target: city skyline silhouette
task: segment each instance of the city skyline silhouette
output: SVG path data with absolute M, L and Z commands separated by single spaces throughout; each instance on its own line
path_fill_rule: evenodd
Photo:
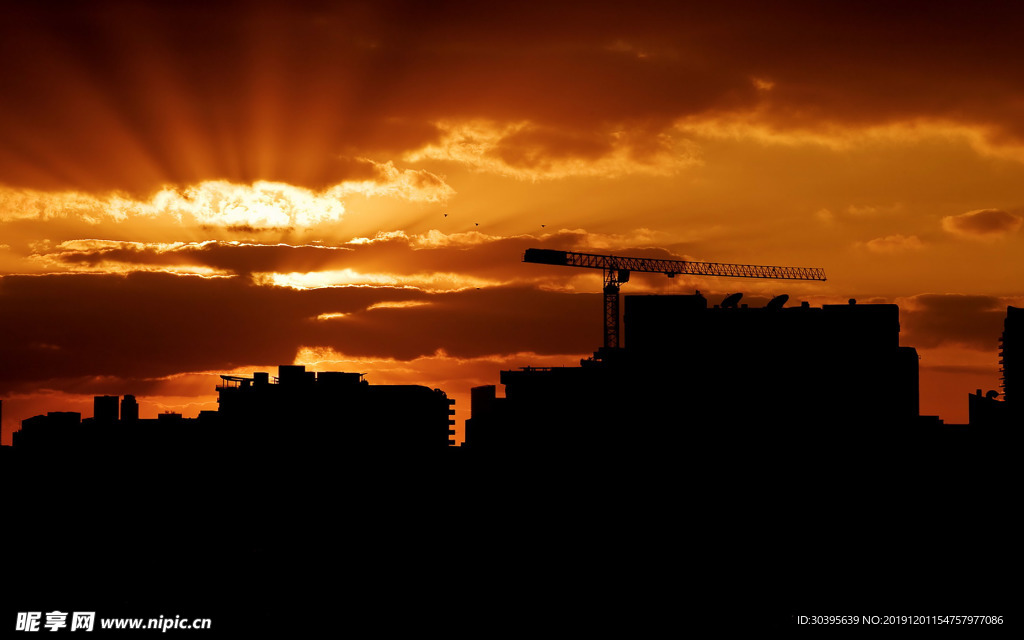
M 730 571 L 751 571 L 752 589 L 734 622 L 789 625 L 796 612 L 826 606 L 976 606 L 1008 603 L 1007 591 L 974 582 L 987 572 L 963 567 L 936 572 L 927 559 L 976 537 L 973 522 L 936 517 L 950 499 L 970 500 L 983 509 L 999 509 L 1009 497 L 1012 460 L 1019 449 L 1020 409 L 1013 396 L 971 394 L 973 424 L 956 426 L 917 412 L 917 353 L 899 342 L 898 307 L 857 303 L 820 308 L 741 305 L 734 294 L 713 307 L 700 295 L 625 296 L 624 348 L 600 349 L 579 366 L 501 371 L 504 398 L 491 386 L 474 389 L 472 426 L 462 447 L 450 446 L 452 402 L 443 391 L 415 385 L 369 385 L 358 373 L 306 371 L 303 366 L 281 365 L 276 375 L 220 376 L 220 409 L 191 419 L 173 413 L 140 420 L 135 396 L 95 396 L 93 417 L 58 410 L 26 420 L 2 460 L 9 512 L 24 517 L 18 558 L 7 562 L 24 583 L 8 603 L 30 608 L 40 597 L 121 611 L 153 610 L 153 598 L 239 629 L 317 627 L 282 612 L 305 606 L 328 606 L 328 592 L 309 588 L 268 596 L 254 586 L 307 574 L 311 565 L 352 566 L 337 550 L 335 503 L 352 516 L 375 519 L 374 533 L 348 531 L 369 548 L 418 571 L 477 571 L 472 562 L 434 558 L 436 547 L 493 519 L 526 518 L 499 539 L 534 521 L 572 545 L 595 544 L 593 526 L 607 527 L 615 569 L 536 541 L 511 554 L 527 567 L 558 560 L 571 581 L 633 580 L 643 573 L 635 562 L 669 562 L 683 532 L 712 554 L 730 554 L 716 563 L 697 556 L 689 561 L 707 588 L 730 589 Z M 85 576 L 112 569 L 149 585 L 146 597 L 121 584 L 88 591 L 83 577 L 56 587 L 45 578 L 69 556 L 84 557 Z M 1014 389 L 1018 309 L 1010 307 L 1001 339 L 1007 389 Z M 878 584 L 871 573 L 896 560 L 921 573 L 898 588 Z M 150 555 L 163 566 L 199 566 L 198 573 L 145 579 L 135 561 Z M 858 566 L 823 574 L 810 558 L 833 553 L 839 544 Z M 1004 536 L 987 530 L 986 561 L 999 562 Z M 725 604 L 710 591 L 691 596 L 705 609 L 722 613 Z M 927 535 L 908 547 L 876 532 L 876 526 L 905 535 Z M 808 505 L 838 501 L 862 512 L 856 517 Z M 643 589 L 624 598 L 637 608 L 664 594 Z M 496 539 L 463 539 L 471 553 L 485 552 Z M 514 568 L 503 563 L 477 577 L 490 583 Z M 433 530 L 401 530 L 410 517 L 433 523 Z M 749 522 L 770 523 L 751 546 Z M 731 383 L 723 396 L 706 380 L 726 377 Z M 76 534 L 61 525 L 66 511 L 76 514 Z M 375 565 L 358 565 L 361 579 L 373 579 Z M 688 507 L 675 515 L 669 505 L 683 496 Z M 159 505 L 182 505 L 171 518 Z
M 554 414 L 569 412 L 584 426 L 598 422 L 616 429 L 629 423 L 649 423 L 668 409 L 657 396 L 671 397 L 692 407 L 691 422 L 728 424 L 760 422 L 766 406 L 792 424 L 897 425 L 940 432 L 941 418 L 920 414 L 918 351 L 900 343 L 899 309 L 895 304 L 860 304 L 852 298 L 844 305 L 785 307 L 789 295 L 775 296 L 761 308 L 749 309 L 741 293 L 730 294 L 712 308 L 699 290 L 692 295 L 627 295 L 623 313 L 615 294 L 605 293 L 605 343 L 578 367 L 525 367 L 501 372 L 501 383 L 517 388 L 512 397 L 498 397 L 493 384 L 472 389 L 484 415 L 493 415 L 496 406 L 518 406 L 525 395 L 535 397 L 513 412 L 515 425 L 539 420 L 539 432 L 556 432 Z M 446 441 L 438 436 L 420 441 L 414 427 L 401 425 L 425 419 L 426 412 L 388 415 L 401 400 L 386 400 L 388 393 L 411 395 L 424 386 L 369 385 L 359 372 L 306 371 L 305 365 L 279 365 L 279 376 L 257 371 L 251 377 L 220 374 L 218 411 L 203 411 L 193 419 L 166 410 L 154 419 L 139 419 L 139 404 L 133 394 L 93 397 L 93 417 L 83 420 L 80 412 L 52 411 L 25 420 L 11 439 L 23 449 L 76 448 L 98 439 L 103 428 L 163 425 L 164 431 L 195 426 L 259 429 L 266 441 L 287 436 L 291 424 L 333 425 L 358 424 L 363 432 L 376 422 L 391 425 L 380 430 L 401 433 L 371 446 L 383 448 L 430 448 Z M 976 432 L 983 426 L 1011 424 L 1020 414 L 999 390 L 976 390 L 966 401 Z M 1014 328 L 1019 310 L 1009 306 L 1000 339 L 1000 388 L 1016 387 Z M 448 445 L 455 445 L 455 401 L 436 388 L 434 392 L 444 410 Z M 614 343 L 627 345 L 608 347 L 610 295 L 615 298 Z M 92 429 L 92 436 L 69 435 L 81 425 Z M 731 405 L 729 410 L 712 419 L 713 407 Z M 606 394 L 625 395 L 625 400 L 601 399 Z M 545 447 L 537 440 L 525 449 Z M 481 429 L 483 443 L 493 437 Z M 619 277 L 628 280 L 628 272 L 619 271 Z M 621 331 L 619 315 L 627 318 Z
M 113 617 L 208 615 L 225 632 L 303 637 L 366 626 L 483 635 L 512 631 L 653 635 L 712 623 L 797 626 L 803 614 L 1007 614 L 1016 606 L 1002 585 L 1020 570 L 1012 542 L 1024 239 L 1024 126 L 1018 40 L 1024 11 L 1007 3 L 648 2 L 313 1 L 32 3 L 0 0 L 0 480 L 5 526 L 0 615 L 86 610 Z

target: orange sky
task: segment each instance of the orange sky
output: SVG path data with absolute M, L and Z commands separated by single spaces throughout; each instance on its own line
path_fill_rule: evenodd
M 702 290 L 710 299 L 743 290 L 752 304 L 781 292 L 816 305 L 856 299 L 900 304 L 903 345 L 919 348 L 923 413 L 964 423 L 968 392 L 998 387 L 998 341 L 1006 306 L 1024 304 L 1021 222 L 1024 215 L 1024 83 L 1020 82 L 1022 13 L 1007 3 L 826 3 L 818 2 L 582 3 L 380 2 L 310 3 L 89 2 L 71 6 L 1 1 L 0 39 L 0 391 L 5 445 L 22 419 L 47 410 L 78 410 L 90 416 L 92 395 L 135 393 L 145 417 L 170 409 L 192 416 L 215 405 L 216 374 L 271 369 L 284 362 L 365 372 L 371 383 L 418 383 L 441 388 L 458 399 L 458 427 L 468 415 L 470 386 L 498 383 L 498 370 L 527 365 L 574 364 L 601 345 L 600 274 L 520 263 L 524 248 L 539 247 L 729 262 L 823 267 L 826 284 L 635 276 L 622 293 Z

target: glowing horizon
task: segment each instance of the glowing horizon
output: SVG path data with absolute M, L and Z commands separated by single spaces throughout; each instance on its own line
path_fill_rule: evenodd
M 5 403 L 1 443 L 34 411 L 57 398 L 79 407 L 90 394 L 133 393 L 171 408 L 209 406 L 199 373 L 304 362 L 314 353 L 335 354 L 387 373 L 381 379 L 432 381 L 459 401 L 460 430 L 470 383 L 497 384 L 499 368 L 530 352 L 539 363 L 589 354 L 600 345 L 600 276 L 521 263 L 525 247 L 749 264 L 810 265 L 824 268 L 830 281 L 819 284 L 635 276 L 622 293 L 689 293 L 699 288 L 711 299 L 742 291 L 758 302 L 783 292 L 812 304 L 894 302 L 901 306 L 901 344 L 920 349 L 922 413 L 965 423 L 969 392 L 998 387 L 998 339 L 1006 306 L 1024 302 L 1022 250 L 1024 145 L 1012 10 L 963 12 L 944 6 L 931 7 L 929 20 L 822 5 L 809 13 L 740 2 L 743 9 L 625 6 L 560 11 L 500 3 L 431 20 L 368 3 L 309 8 L 262 0 L 245 7 L 173 8 L 102 1 L 69 8 L 23 6 L 0 25 L 0 69 L 9 80 L 0 102 L 0 353 L 9 364 L 0 392 Z M 238 329 L 228 340 L 215 341 L 206 329 L 220 321 Z M 82 318 L 78 331 L 57 321 L 71 309 Z M 165 389 L 176 375 L 193 381 L 187 388 Z M 123 354 L 148 354 L 144 363 Z

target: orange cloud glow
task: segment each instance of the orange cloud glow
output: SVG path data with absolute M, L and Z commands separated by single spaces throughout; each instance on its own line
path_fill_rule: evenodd
M 168 217 L 179 223 L 227 227 L 288 229 L 295 227 L 309 227 L 341 220 L 345 212 L 344 199 L 356 195 L 371 197 L 390 196 L 410 201 L 443 202 L 455 193 L 442 179 L 428 172 L 410 170 L 400 171 L 388 162 L 382 169 L 383 181 L 369 180 L 340 183 L 319 192 L 282 183 L 259 181 L 249 185 L 234 184 L 226 181 L 206 181 L 184 188 L 165 187 L 146 200 L 138 200 L 122 194 L 95 195 L 78 192 L 49 192 L 30 189 L 0 188 L 0 222 L 24 219 L 50 221 L 65 218 L 78 218 L 94 226 L 106 221 L 118 222 L 137 217 L 149 218 Z
M 472 384 L 495 384 L 500 367 L 566 363 L 601 346 L 601 272 L 522 263 L 530 247 L 702 261 L 823 267 L 829 281 L 805 283 L 634 274 L 622 294 L 703 291 L 713 303 L 739 290 L 755 305 L 782 293 L 816 304 L 877 301 L 901 304 L 902 345 L 919 347 L 926 411 L 963 420 L 965 394 L 999 376 L 994 354 L 1006 305 L 1022 301 L 1024 122 L 1018 44 L 1022 12 L 1007 2 L 968 10 L 953 3 L 931 3 L 925 10 L 815 2 L 635 3 L 423 3 L 403 2 L 168 4 L 97 0 L 85 4 L 18 3 L 0 23 L 0 350 L 5 444 L 35 394 L 79 407 L 91 393 L 137 393 L 167 407 L 209 406 L 210 390 L 202 376 L 294 362 L 372 372 L 381 381 L 428 382 L 464 400 Z

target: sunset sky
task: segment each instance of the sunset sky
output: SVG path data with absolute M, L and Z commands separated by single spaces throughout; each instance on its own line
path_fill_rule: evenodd
M 497 383 L 500 369 L 575 364 L 602 344 L 601 272 L 521 263 L 527 247 L 740 263 L 822 267 L 827 283 L 634 276 L 622 293 L 702 291 L 712 303 L 738 290 L 752 306 L 785 292 L 794 303 L 896 302 L 901 310 L 901 342 L 921 354 L 921 413 L 966 423 L 968 392 L 998 388 L 998 341 L 1007 305 L 1024 305 L 1024 61 L 1020 44 L 1024 10 L 1008 2 L 322 2 L 0 2 L 0 387 L 5 445 L 25 417 L 68 409 L 91 417 L 93 395 L 134 393 L 144 416 L 216 408 L 216 377 L 303 363 L 314 369 L 359 371 L 375 384 L 408 383 L 440 388 L 456 399 L 458 430 L 468 416 L 470 387 Z

